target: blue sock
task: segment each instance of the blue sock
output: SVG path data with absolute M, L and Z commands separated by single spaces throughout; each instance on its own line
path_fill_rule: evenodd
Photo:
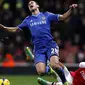
M 63 84 L 67 81 L 65 77 L 65 75 L 63 69 L 64 68 L 60 68 L 55 70 L 58 74 L 61 79 Z
M 48 67 L 47 65 L 46 68 L 45 73 L 48 73 L 50 69 L 49 65 Z

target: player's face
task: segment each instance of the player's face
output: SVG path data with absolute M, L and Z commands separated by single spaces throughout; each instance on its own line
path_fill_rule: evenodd
M 31 12 L 37 9 L 39 6 L 35 1 L 30 1 L 28 4 L 29 9 Z

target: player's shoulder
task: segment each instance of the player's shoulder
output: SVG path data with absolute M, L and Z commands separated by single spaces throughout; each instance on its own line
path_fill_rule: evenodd
M 53 14 L 51 12 L 47 11 L 41 13 L 45 14 Z
M 43 13 L 47 16 L 56 15 L 54 13 L 47 11 Z
M 29 20 L 31 19 L 31 16 L 28 16 L 24 19 Z
M 46 11 L 44 12 L 40 12 L 43 14 L 48 15 L 52 13 L 50 12 Z

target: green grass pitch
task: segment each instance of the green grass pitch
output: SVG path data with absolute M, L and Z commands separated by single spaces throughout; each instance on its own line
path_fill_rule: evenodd
M 9 79 L 9 80 L 11 84 L 12 85 L 39 85 L 37 82 L 37 77 L 39 76 L 31 75 L 33 76 L 29 75 L 0 75 L 0 78 L 5 78 Z M 41 77 L 43 78 L 50 81 L 56 81 L 56 79 L 55 79 L 51 76 L 44 76 L 46 77 Z

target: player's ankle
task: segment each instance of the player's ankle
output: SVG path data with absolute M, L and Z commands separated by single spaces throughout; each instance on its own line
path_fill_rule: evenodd
M 50 85 L 57 85 L 57 83 L 56 82 L 52 82 L 52 84 Z

